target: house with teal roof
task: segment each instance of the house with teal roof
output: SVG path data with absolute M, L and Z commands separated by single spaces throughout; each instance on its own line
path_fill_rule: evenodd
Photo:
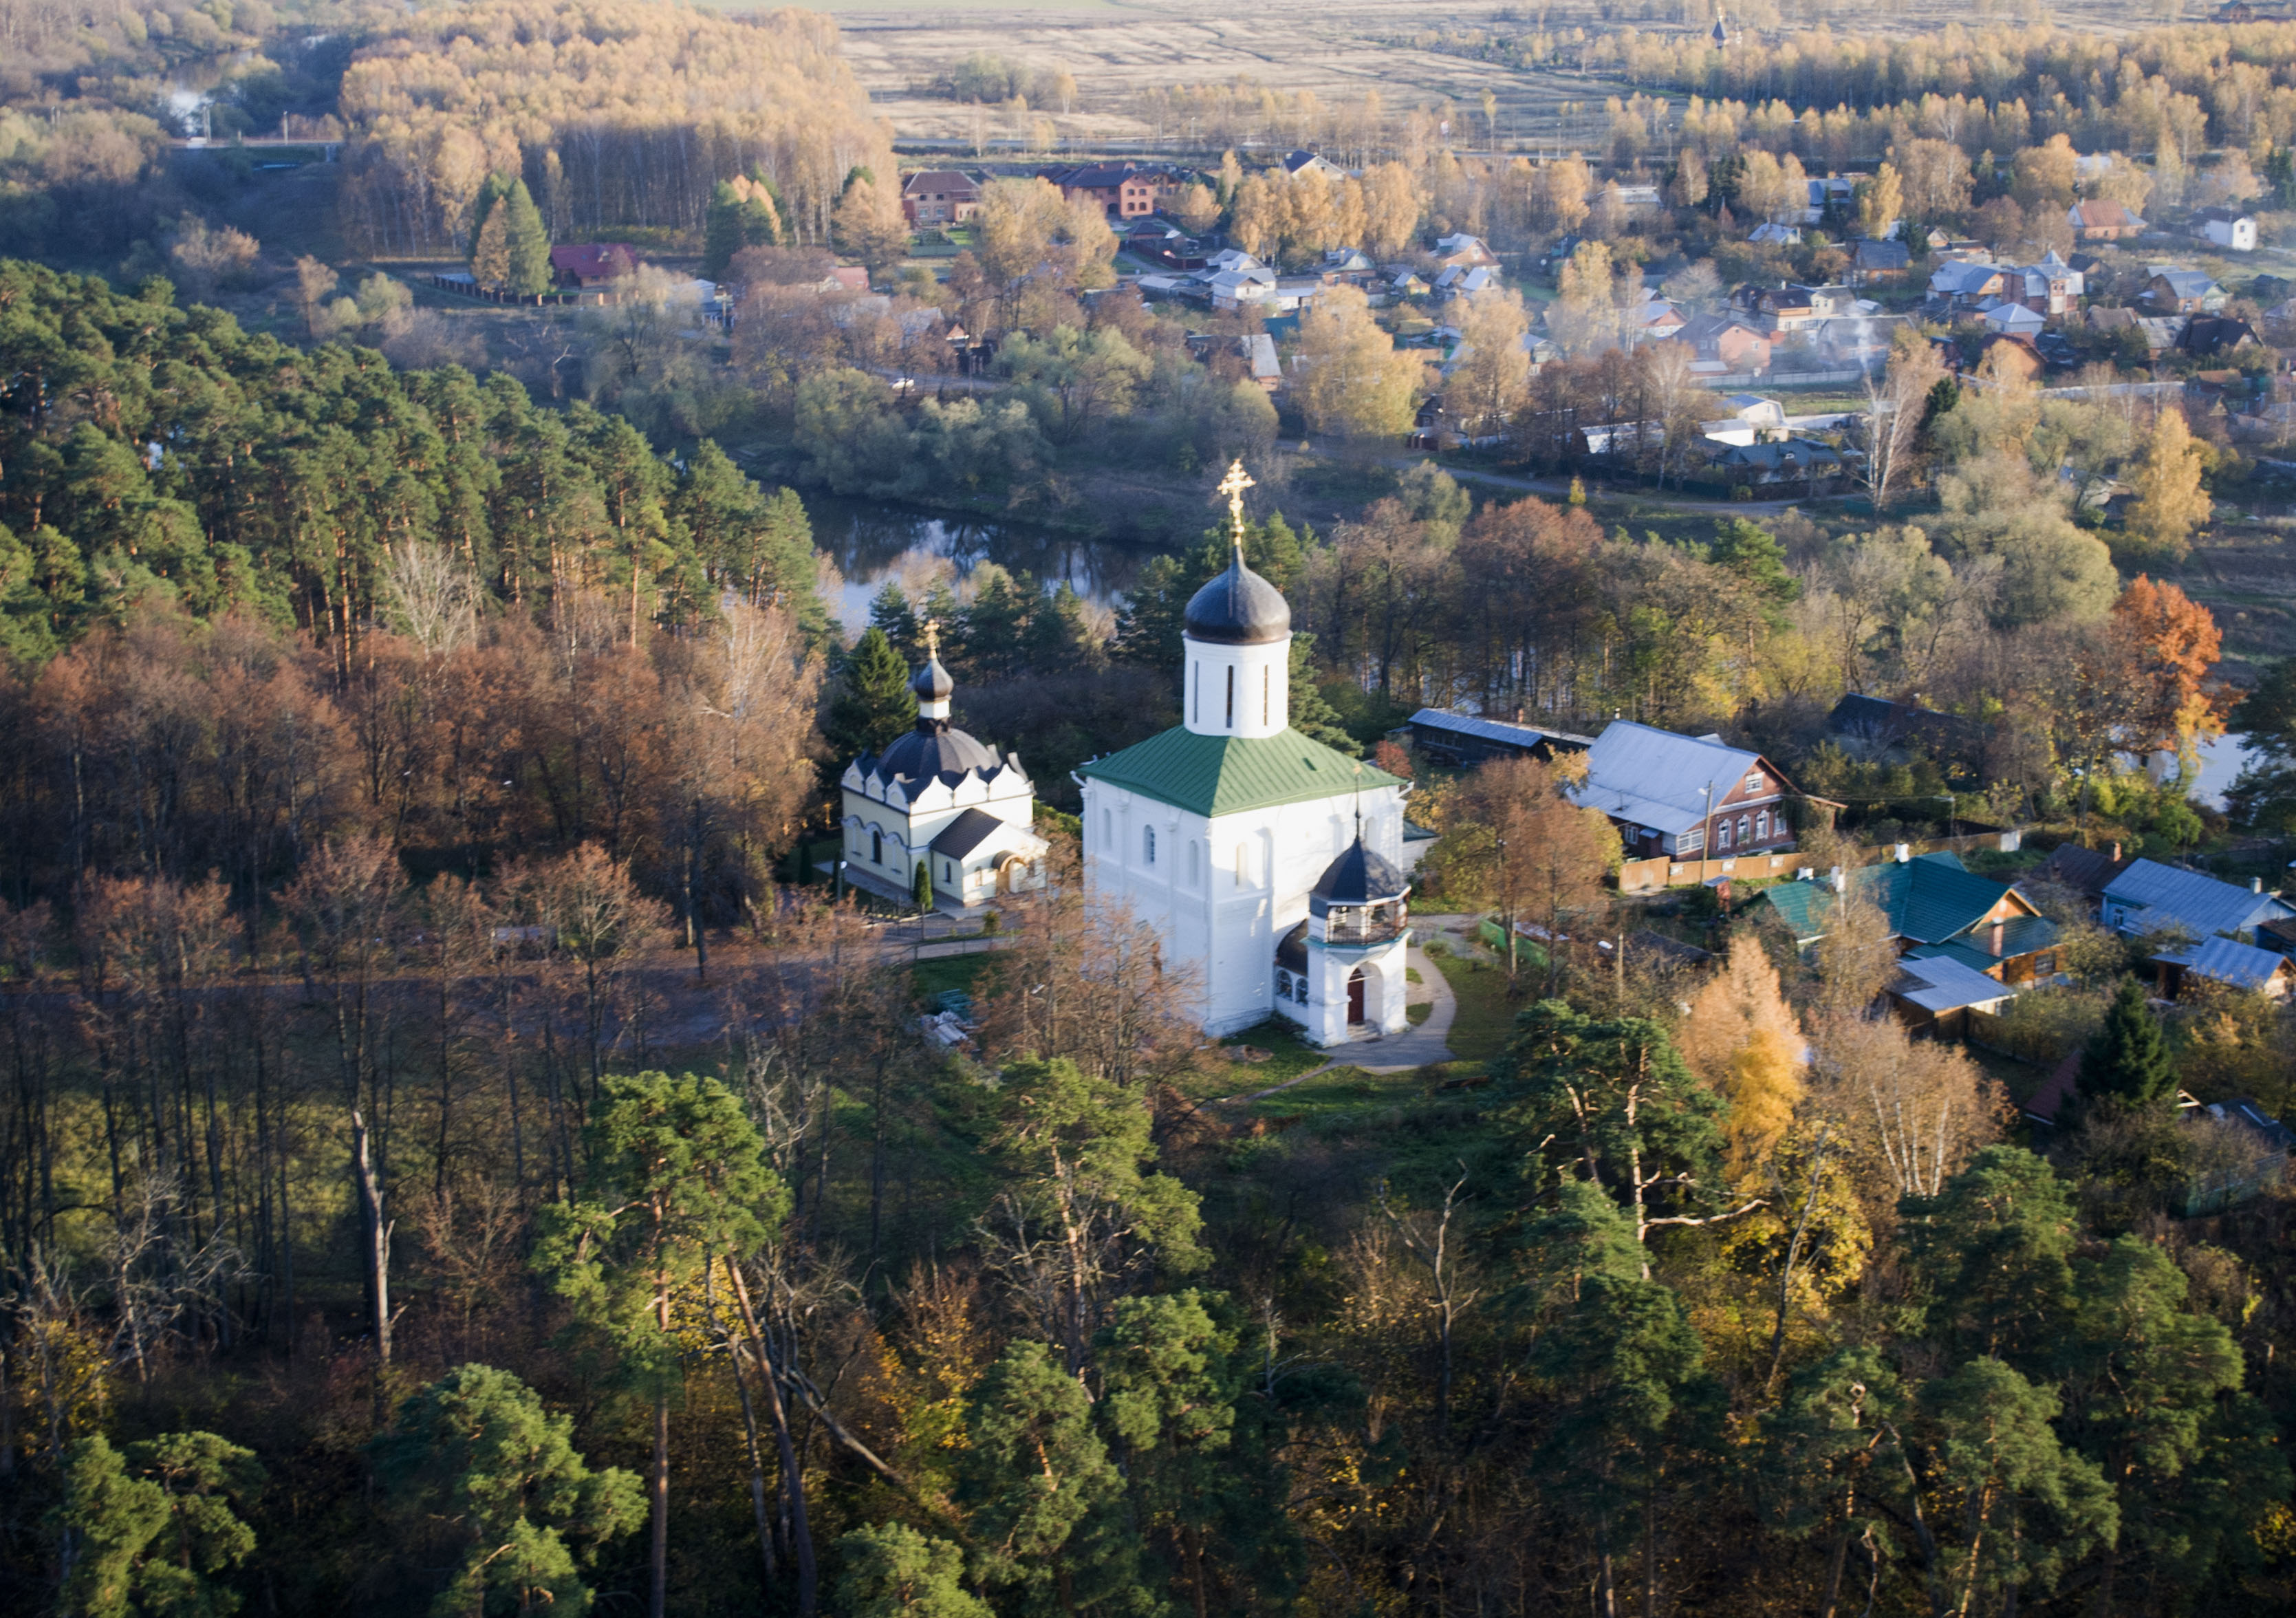
M 1853 892 L 1881 910 L 1902 958 L 1911 961 L 1947 959 L 2013 988 L 2055 977 L 2058 930 L 2014 885 L 2005 886 L 1968 871 L 1956 853 L 1943 851 L 1836 873 L 1835 878 L 1784 883 L 1764 891 L 1760 899 L 1805 949 L 1830 932 L 1841 891 Z

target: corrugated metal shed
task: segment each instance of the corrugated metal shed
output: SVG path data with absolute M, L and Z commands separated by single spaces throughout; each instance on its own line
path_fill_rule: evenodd
M 2014 997 L 2015 991 L 1996 980 L 1949 957 L 1940 956 L 1902 961 L 1890 992 L 1935 1014 L 1972 1006 L 1989 1006 Z
M 2190 949 L 2163 952 L 2153 959 L 2179 965 L 2189 973 L 2240 989 L 2259 990 L 2267 987 L 2277 973 L 2290 965 L 2287 957 L 2224 937 L 2212 937 Z

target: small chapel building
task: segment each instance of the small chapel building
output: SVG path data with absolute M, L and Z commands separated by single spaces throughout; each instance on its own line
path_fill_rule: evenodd
M 1288 720 L 1291 613 L 1282 594 L 1244 563 L 1241 491 L 1250 483 L 1238 463 L 1226 479 L 1234 532 L 1229 568 L 1193 597 L 1184 617 L 1183 724 L 1081 768 L 1086 884 L 1095 899 L 1122 902 L 1161 933 L 1167 965 L 1192 967 L 1201 986 L 1202 1027 L 1212 1035 L 1232 1033 L 1278 1014 L 1300 1026 L 1303 1039 L 1325 1046 L 1406 1030 L 1407 883 L 1401 873 L 1404 782 L 1292 730 Z
M 949 722 L 955 681 L 940 661 L 931 624 L 927 624 L 927 661 L 909 683 L 918 702 L 915 726 L 877 754 L 865 754 L 849 766 L 840 782 L 845 873 L 853 886 L 898 902 L 914 899 L 920 866 L 929 875 L 934 908 L 955 913 L 976 909 L 999 897 L 1042 887 L 1047 843 L 1033 829 L 1035 792 L 1016 752 L 1002 757 Z

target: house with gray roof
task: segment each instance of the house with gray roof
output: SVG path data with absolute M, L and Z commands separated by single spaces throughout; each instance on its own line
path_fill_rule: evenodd
M 2296 916 L 2296 910 L 2274 893 L 2262 892 L 2260 883 L 2247 888 L 2142 858 L 2132 860 L 2104 889 L 2101 899 L 2103 924 L 2131 937 L 2177 928 L 2197 942 L 2221 936 L 2253 944 L 2257 929 L 2262 923 Z
M 2223 308 L 2229 294 L 2203 271 L 2168 267 L 2153 267 L 2146 285 L 2144 299 L 2159 314 L 2216 313 Z
M 1608 725 L 1587 751 L 1588 776 L 1569 794 L 1579 806 L 1599 809 L 1620 829 L 1628 858 L 1690 856 L 1722 860 L 1741 853 L 1767 853 L 1791 846 L 1794 838 L 1785 801 L 1800 795 L 1779 768 L 1757 752 L 1728 746 L 1718 735 L 1688 736 L 1621 719 Z
M 2296 964 L 2275 951 L 2219 936 L 2181 949 L 2163 951 L 2152 957 L 2162 998 L 2177 1000 L 2188 982 L 2196 979 L 2241 990 L 2262 992 L 2274 998 L 2285 998 L 2296 979 Z
M 1521 722 L 1520 715 L 1512 722 L 1426 706 L 1416 711 L 1392 736 L 1424 752 L 1437 762 L 1453 768 L 1478 765 L 1494 758 L 1529 757 L 1549 761 L 1559 753 L 1585 752 L 1594 744 L 1592 737 Z

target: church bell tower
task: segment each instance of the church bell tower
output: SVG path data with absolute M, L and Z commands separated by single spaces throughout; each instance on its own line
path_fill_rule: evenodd
M 1243 491 L 1254 484 L 1239 460 L 1233 464 L 1218 489 L 1229 497 L 1232 554 L 1228 569 L 1196 593 L 1186 607 L 1184 628 L 1184 721 L 1186 730 L 1201 735 L 1262 739 L 1287 730 L 1291 628 L 1288 604 L 1274 586 L 1249 568 L 1243 556 Z

